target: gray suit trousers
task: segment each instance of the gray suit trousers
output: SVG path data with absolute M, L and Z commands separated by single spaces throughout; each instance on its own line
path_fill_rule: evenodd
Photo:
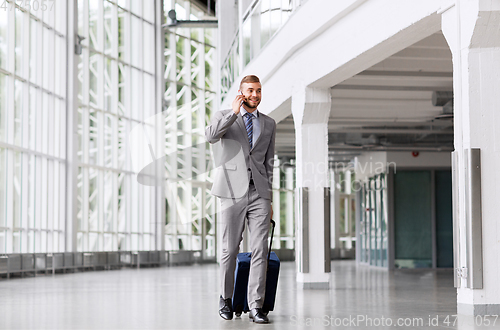
M 267 266 L 268 240 L 270 225 L 271 200 L 261 198 L 258 194 L 254 185 L 250 184 L 249 189 L 246 195 L 239 199 L 221 198 L 222 247 L 221 266 L 222 294 L 223 298 L 232 298 L 234 286 L 234 273 L 236 265 L 236 256 L 238 254 L 246 219 L 248 226 L 252 256 L 249 275 L 248 292 L 248 304 L 250 309 L 257 308 L 261 308 L 264 302 Z

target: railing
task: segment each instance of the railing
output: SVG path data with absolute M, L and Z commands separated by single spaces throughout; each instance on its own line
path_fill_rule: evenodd
M 207 262 L 201 258 L 201 251 L 119 251 L 115 252 L 83 252 L 49 253 L 36 253 L 8 254 L 0 255 L 0 275 L 6 275 L 8 279 L 13 274 L 18 274 L 22 276 L 26 273 L 32 273 L 36 275 L 39 273 L 54 273 L 57 271 L 65 271 L 109 269 L 125 267 L 160 266 L 172 266 L 180 264 L 189 264 Z
M 257 56 L 264 47 L 287 21 L 289 17 L 299 6 L 300 1 L 292 0 L 256 0 L 249 7 L 243 16 L 242 22 L 239 29 L 234 38 L 228 53 L 225 58 L 221 70 L 221 99 L 223 99 L 234 82 L 244 68 L 249 64 L 251 60 Z

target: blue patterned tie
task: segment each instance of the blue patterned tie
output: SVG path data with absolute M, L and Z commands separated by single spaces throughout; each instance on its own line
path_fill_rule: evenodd
M 249 140 L 250 148 L 252 148 L 253 140 L 253 123 L 252 119 L 253 115 L 249 113 L 246 113 L 244 116 L 245 120 L 245 124 L 247 132 L 248 140 Z

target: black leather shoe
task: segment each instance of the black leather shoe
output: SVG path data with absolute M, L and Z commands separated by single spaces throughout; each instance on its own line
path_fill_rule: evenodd
M 263 324 L 269 323 L 269 320 L 267 316 L 263 313 L 261 308 L 255 308 L 251 310 L 249 316 L 250 320 L 256 323 Z
M 220 297 L 219 308 L 219 314 L 223 319 L 228 320 L 232 320 L 233 316 L 232 303 L 231 298 L 223 299 L 221 295 Z

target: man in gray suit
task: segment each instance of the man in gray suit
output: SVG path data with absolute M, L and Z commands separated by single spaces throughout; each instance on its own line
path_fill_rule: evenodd
M 206 129 L 205 133 L 207 141 L 212 144 L 220 141 L 219 149 L 214 150 L 216 165 L 212 194 L 221 199 L 222 248 L 221 265 L 221 282 L 222 292 L 219 305 L 219 315 L 226 320 L 232 319 L 233 315 L 231 300 L 233 293 L 236 260 L 246 221 L 248 226 L 252 256 L 249 275 L 248 292 L 247 296 L 251 319 L 257 323 L 269 323 L 267 316 L 262 311 L 265 294 L 268 249 L 267 244 L 272 208 L 271 202 L 276 125 L 275 121 L 257 109 L 261 99 L 261 84 L 258 77 L 251 75 L 243 78 L 240 85 L 240 95 L 236 96 L 232 104 L 232 109 L 220 111 L 214 114 L 211 123 Z

